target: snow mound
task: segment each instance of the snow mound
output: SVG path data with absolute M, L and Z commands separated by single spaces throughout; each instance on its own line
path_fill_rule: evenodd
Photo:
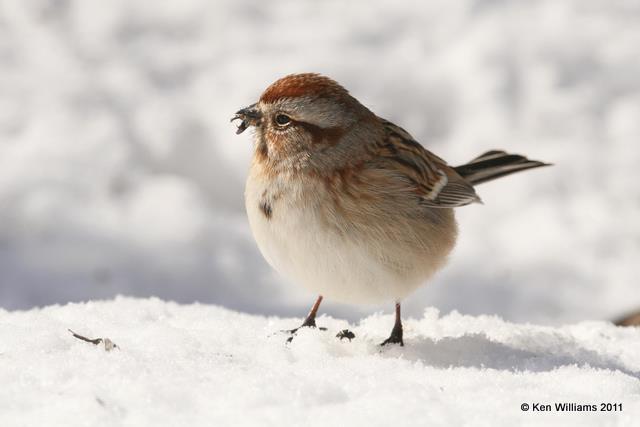
M 509 425 L 532 424 L 631 425 L 640 414 L 640 328 L 619 328 L 604 322 L 585 322 L 556 328 L 509 323 L 492 316 L 471 317 L 453 313 L 441 317 L 436 309 L 427 309 L 422 318 L 405 320 L 405 347 L 378 347 L 391 329 L 392 316 L 375 314 L 355 324 L 323 315 L 317 321 L 329 330 L 303 329 L 289 345 L 280 330 L 297 326 L 302 319 L 254 316 L 210 305 L 181 305 L 156 299 L 136 299 L 119 297 L 114 300 L 53 306 L 25 311 L 0 311 L 0 425 L 81 425 L 324 425 Z M 622 404 L 622 412 L 533 411 L 534 404 L 574 403 L 583 405 Z M 74 338 L 67 329 L 92 338 L 109 338 L 119 346 L 111 351 Z M 357 336 L 352 342 L 335 338 L 337 331 L 348 328 Z M 524 403 L 531 405 L 528 412 L 520 408 Z

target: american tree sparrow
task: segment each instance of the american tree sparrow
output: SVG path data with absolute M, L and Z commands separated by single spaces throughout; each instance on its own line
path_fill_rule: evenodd
M 390 336 L 382 345 L 393 343 L 404 344 L 399 301 L 432 276 L 445 262 L 455 243 L 457 231 L 453 208 L 481 201 L 473 186 L 516 172 L 547 165 L 502 151 L 489 151 L 461 166 L 453 167 L 423 147 L 404 129 L 374 114 L 334 81 L 321 75 L 309 73 L 290 75 L 276 81 L 263 92 L 258 102 L 237 112 L 233 120 L 241 120 L 236 133 L 241 133 L 250 126 L 255 127 L 255 149 L 245 191 L 246 210 L 255 239 L 263 255 L 272 267 L 289 279 L 306 287 L 319 295 L 301 327 L 314 327 L 316 314 L 324 296 L 346 303 L 372 303 L 395 301 L 395 324 Z

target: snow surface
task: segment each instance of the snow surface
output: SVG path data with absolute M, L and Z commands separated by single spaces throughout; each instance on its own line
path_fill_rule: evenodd
M 0 425 L 5 426 L 133 426 L 312 425 L 396 426 L 413 425 L 448 426 L 456 425 L 493 426 L 536 425 L 637 425 L 640 409 L 640 328 L 620 328 L 604 322 L 585 322 L 556 328 L 506 322 L 494 316 L 469 317 L 456 313 L 440 316 L 436 309 L 427 309 L 422 317 L 405 321 L 406 347 L 377 347 L 388 334 L 393 320 L 390 315 L 375 314 L 356 324 L 324 315 L 317 320 L 327 331 L 303 329 L 289 345 L 280 330 L 297 326 L 303 319 L 252 316 L 212 305 L 180 305 L 155 299 L 118 298 L 114 300 L 53 306 L 25 311 L 0 311 Z M 521 403 L 549 403 L 564 402 L 583 404 L 622 403 L 622 413 L 521 412 Z M 120 347 L 111 351 L 73 338 L 67 328 L 89 337 L 108 337 Z M 357 335 L 352 342 L 338 340 L 334 334 L 347 327 Z
M 407 128 L 419 141 L 455 165 L 497 147 L 555 163 L 556 167 L 532 171 L 479 187 L 485 205 L 459 208 L 460 242 L 445 271 L 405 302 L 405 313 L 419 317 L 426 306 L 472 314 L 497 314 L 506 319 L 553 325 L 589 319 L 611 319 L 640 306 L 637 277 L 640 242 L 638 166 L 640 159 L 640 5 L 637 1 L 568 0 L 514 1 L 364 1 L 134 0 L 5 0 L 0 3 L 0 307 L 15 309 L 125 295 L 189 302 L 200 301 L 263 315 L 302 316 L 315 297 L 284 282 L 265 264 L 250 235 L 241 198 L 251 149 L 249 132 L 237 137 L 229 120 L 237 108 L 250 104 L 271 81 L 291 72 L 318 71 L 334 77 L 377 113 Z M 327 300 L 323 310 L 354 322 L 380 308 L 331 305 Z

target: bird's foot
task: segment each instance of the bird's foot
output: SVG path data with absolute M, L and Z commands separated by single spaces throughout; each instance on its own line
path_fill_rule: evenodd
M 395 326 L 392 331 L 390 336 L 384 341 L 380 344 L 380 346 L 384 346 L 388 344 L 399 344 L 400 346 L 404 346 L 403 337 L 403 331 L 401 326 L 399 327 Z
M 288 330 L 282 330 L 282 332 L 288 333 L 293 335 L 294 334 L 300 329 L 305 327 L 316 328 L 322 331 L 326 331 L 328 329 L 325 327 L 317 327 L 315 320 L 316 319 L 310 319 L 306 318 L 303 324 L 296 328 Z
M 328 329 L 325 327 L 317 327 L 315 320 L 315 318 L 307 318 L 303 323 L 303 324 L 296 328 L 289 330 L 285 330 L 281 331 L 290 334 L 286 342 L 289 343 L 291 342 L 299 329 L 307 327 L 312 328 L 316 328 L 321 331 L 325 331 Z

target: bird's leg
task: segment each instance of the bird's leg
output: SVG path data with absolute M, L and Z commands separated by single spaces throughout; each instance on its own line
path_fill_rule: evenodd
M 387 344 L 400 344 L 400 346 L 404 346 L 403 339 L 403 329 L 401 321 L 401 306 L 399 302 L 396 302 L 395 307 L 395 323 L 390 336 L 383 342 L 379 345 L 383 346 Z
M 310 310 L 301 327 L 316 327 L 315 319 L 320 305 L 323 299 L 322 295 L 320 295 L 317 299 L 314 304 Z
M 315 319 L 320 305 L 323 299 L 324 298 L 320 295 L 315 302 L 304 321 L 301 326 L 291 330 L 288 330 L 289 333 L 294 334 L 301 328 L 306 327 L 311 327 L 315 328 L 316 324 Z M 320 330 L 327 330 L 321 327 Z

